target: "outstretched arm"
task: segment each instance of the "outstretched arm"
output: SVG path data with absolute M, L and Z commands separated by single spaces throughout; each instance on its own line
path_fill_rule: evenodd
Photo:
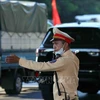
M 19 56 L 14 55 L 10 55 L 12 56 L 8 56 L 6 59 L 6 62 L 9 63 L 19 63 L 19 65 L 26 68 L 35 70 L 40 71 L 55 71 L 59 70 L 63 68 L 65 68 L 66 65 L 70 65 L 67 63 L 71 62 L 69 60 L 65 61 L 67 60 L 63 58 L 62 57 L 58 59 L 57 60 L 57 61 L 53 63 L 49 62 L 37 62 L 30 60 L 23 59 L 18 57 Z

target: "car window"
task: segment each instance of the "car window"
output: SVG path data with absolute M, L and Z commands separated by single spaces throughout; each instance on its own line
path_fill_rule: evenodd
M 50 40 L 52 39 L 53 35 L 52 29 L 48 31 L 46 35 L 44 41 L 43 39 L 43 44 L 45 48 L 53 48 L 52 42 Z
M 100 47 L 100 29 L 96 28 L 89 28 L 85 27 L 87 28 L 83 27 L 85 28 L 79 27 L 80 28 L 76 27 L 72 28 L 74 27 L 67 27 L 65 28 L 59 28 L 60 30 L 66 32 L 67 33 L 75 39 L 75 43 L 74 41 L 71 45 L 71 48 L 91 48 L 98 47 L 96 48 Z M 50 32 L 49 30 L 48 33 L 47 33 L 45 38 L 43 42 L 44 46 L 44 47 L 49 48 L 53 47 L 52 46 L 52 42 L 49 41 L 52 39 L 53 33 L 51 28 Z
M 89 48 L 100 47 L 100 29 L 96 28 L 61 28 L 63 29 L 59 29 L 66 32 L 70 35 L 75 39 L 75 42 L 72 43 L 71 47 L 78 47 L 76 48 L 80 47 L 85 48 Z

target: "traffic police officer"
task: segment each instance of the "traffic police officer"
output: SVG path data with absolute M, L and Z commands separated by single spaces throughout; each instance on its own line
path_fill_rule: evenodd
M 9 56 L 6 58 L 6 62 L 9 63 L 19 63 L 20 66 L 30 69 L 41 71 L 56 71 L 56 74 L 54 76 L 54 81 L 53 90 L 54 100 L 68 100 L 68 99 L 71 100 L 78 100 L 77 94 L 78 80 L 79 63 L 79 60 L 76 55 L 72 52 L 71 51 L 69 45 L 70 44 L 75 41 L 74 40 L 74 39 L 66 33 L 56 28 L 53 28 L 53 35 L 54 33 L 52 41 L 55 54 L 59 54 L 58 53 L 62 56 L 60 57 L 55 61 L 49 62 L 36 62 L 31 60 L 27 60 L 22 58 L 17 57 L 19 56 L 13 55 Z M 60 94 L 58 93 L 60 90 Z M 66 95 L 67 95 L 67 99 L 66 99 Z

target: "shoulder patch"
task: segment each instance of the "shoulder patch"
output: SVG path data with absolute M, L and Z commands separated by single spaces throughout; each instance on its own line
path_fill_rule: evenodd
M 56 62 L 55 58 L 54 60 L 48 62 L 52 63 Z

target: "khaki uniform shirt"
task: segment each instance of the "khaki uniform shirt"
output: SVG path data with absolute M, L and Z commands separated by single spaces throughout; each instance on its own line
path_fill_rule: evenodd
M 68 94 L 69 94 L 70 98 L 70 99 L 74 99 L 77 94 L 78 80 L 79 63 L 79 59 L 77 58 L 75 54 L 74 54 L 69 50 L 65 52 L 62 56 L 63 57 L 58 58 L 56 62 L 52 63 L 48 62 L 36 62 L 31 60 L 27 60 L 20 58 L 19 63 L 19 65 L 29 69 L 31 69 L 39 71 L 56 71 L 58 76 L 58 80 L 60 89 L 60 91 L 64 92 L 63 85 L 65 89 Z M 55 76 L 54 77 L 54 84 L 53 88 L 54 100 L 60 100 L 64 99 L 64 93 L 61 93 L 61 96 L 58 95 L 58 90 L 56 85 Z M 62 82 L 63 86 L 61 84 Z

